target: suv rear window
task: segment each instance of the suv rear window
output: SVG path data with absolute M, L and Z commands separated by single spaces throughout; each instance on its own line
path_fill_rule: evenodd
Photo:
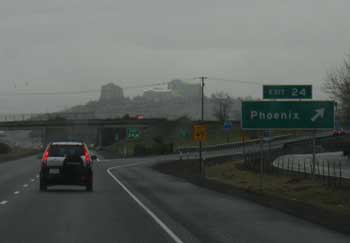
M 84 154 L 84 147 L 81 145 L 51 145 L 49 152 L 49 156 L 52 157 L 58 157 L 75 156 L 83 156 Z

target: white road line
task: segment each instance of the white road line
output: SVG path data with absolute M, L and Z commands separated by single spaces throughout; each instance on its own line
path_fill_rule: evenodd
M 31 182 L 34 182 L 35 180 L 36 179 L 31 179 Z
M 39 175 L 37 173 L 36 178 L 39 178 Z
M 14 194 L 16 195 L 20 193 L 20 191 L 15 191 Z
M 28 184 L 24 184 L 23 187 L 28 187 Z
M 158 225 L 177 243 L 185 243 L 160 219 L 157 217 L 155 213 L 154 213 L 137 198 L 121 181 L 111 172 L 111 170 L 123 167 L 130 167 L 139 164 L 130 164 L 126 166 L 118 166 L 112 167 L 107 169 L 107 173 L 121 186 L 136 203 L 149 214 Z M 143 163 L 138 163 L 141 164 Z
M 0 205 L 4 205 L 8 203 L 8 201 L 4 200 L 5 201 L 1 201 L 0 204 Z

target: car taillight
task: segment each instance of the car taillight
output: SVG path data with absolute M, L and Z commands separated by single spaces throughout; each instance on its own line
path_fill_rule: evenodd
M 91 165 L 91 157 L 86 147 L 87 146 L 84 146 L 84 150 L 85 160 L 85 164 L 87 165 Z
M 41 166 L 43 167 L 47 167 L 47 163 L 49 156 L 49 147 L 45 152 L 43 158 L 42 159 Z

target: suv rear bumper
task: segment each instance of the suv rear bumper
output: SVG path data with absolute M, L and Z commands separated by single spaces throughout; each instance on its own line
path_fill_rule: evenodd
M 41 168 L 40 174 L 40 178 L 44 180 L 46 185 L 86 185 L 90 183 L 92 183 L 93 175 L 92 169 L 91 167 L 79 166 L 70 167 L 56 166 L 48 166 L 50 167 Z M 55 171 L 55 173 L 51 172 Z

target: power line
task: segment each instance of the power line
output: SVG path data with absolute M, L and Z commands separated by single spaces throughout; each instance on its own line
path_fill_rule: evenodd
M 215 81 L 231 83 L 238 83 L 248 85 L 260 85 L 275 84 L 279 85 L 284 83 L 293 84 L 303 84 L 301 83 L 311 84 L 316 86 L 320 86 L 320 83 L 315 81 L 304 81 L 306 82 L 300 81 L 291 81 L 275 82 L 259 81 L 261 82 L 256 81 L 242 80 L 229 79 L 213 77 L 209 77 L 209 81 Z
M 10 97 L 11 96 L 45 96 L 50 95 L 48 96 L 55 95 L 72 95 L 81 94 L 98 93 L 102 90 L 99 89 L 93 89 L 89 90 L 85 90 L 65 91 L 57 91 L 51 92 L 53 91 L 33 92 L 24 92 L 4 93 L 0 93 L 0 96 Z M 151 87 L 168 84 L 170 82 L 160 82 L 158 83 L 148 84 L 144 85 L 140 85 L 121 87 L 124 89 L 139 89 L 144 88 Z
M 212 81 L 216 81 L 232 83 L 239 83 L 249 85 L 263 85 L 264 83 L 262 82 L 250 81 L 236 80 L 220 78 L 213 77 L 209 77 L 209 81 L 212 80 Z
M 99 90 L 83 90 L 79 91 L 64 91 L 46 92 L 33 92 L 9 93 L 0 93 L 0 96 L 36 96 L 53 95 L 64 95 L 81 94 L 92 93 L 99 92 Z
M 87 89 L 89 90 L 85 90 L 63 91 L 53 91 L 31 92 L 24 92 L 24 90 L 21 90 L 21 92 L 5 93 L 0 93 L 0 96 L 4 97 L 19 96 L 43 96 L 64 95 L 68 95 L 87 94 L 98 93 L 102 90 L 98 89 Z M 216 81 L 230 83 L 237 83 L 245 85 L 256 85 L 273 84 L 270 82 L 266 82 L 248 81 L 222 78 L 214 77 L 209 77 L 208 79 L 209 83 L 213 81 Z M 128 90 L 126 89 L 139 89 L 157 86 L 161 85 L 165 85 L 169 84 L 170 80 L 166 82 L 160 82 L 142 85 L 126 86 L 121 88 Z M 319 83 L 311 82 L 305 82 L 317 86 L 321 85 Z M 191 78 L 192 80 L 195 79 L 199 79 L 197 78 Z M 288 82 L 291 83 L 296 83 L 294 82 Z
M 135 89 L 144 88 L 157 86 L 162 85 L 166 85 L 170 82 L 161 82 L 157 83 L 143 85 L 129 86 L 122 88 L 125 89 Z

